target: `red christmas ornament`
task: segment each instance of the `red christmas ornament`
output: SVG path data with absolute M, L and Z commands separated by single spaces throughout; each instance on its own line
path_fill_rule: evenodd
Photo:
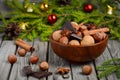
M 85 5 L 84 6 L 84 11 L 87 12 L 92 12 L 93 8 L 92 4 L 87 4 Z
M 53 24 L 54 23 L 57 21 L 57 16 L 54 14 L 50 14 L 48 17 L 48 19 L 49 23 Z

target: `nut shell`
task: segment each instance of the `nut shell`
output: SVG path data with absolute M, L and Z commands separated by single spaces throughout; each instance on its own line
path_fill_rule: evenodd
M 21 49 L 21 47 L 18 51 L 18 54 L 21 56 L 25 56 L 27 51 L 25 49 Z
M 68 39 L 65 35 L 64 37 L 60 38 L 59 42 L 66 45 L 68 44 Z
M 71 22 L 71 24 L 75 30 L 79 30 L 79 25 L 75 22 Z
M 91 74 L 92 70 L 92 66 L 90 65 L 84 65 L 82 68 L 82 73 L 86 75 L 87 75 Z
M 10 54 L 9 56 L 8 54 L 8 59 L 9 63 L 13 64 L 14 63 L 18 60 L 17 59 L 16 55 L 12 54 Z
M 81 45 L 84 46 L 89 46 L 95 44 L 95 41 L 93 37 L 89 35 L 85 36 L 84 35 L 82 42 L 81 40 Z
M 56 30 L 58 31 L 54 31 L 52 35 L 52 38 L 57 41 L 61 38 L 62 35 L 61 34 L 62 30 Z
M 42 71 L 47 70 L 48 70 L 49 66 L 48 62 L 44 61 L 40 63 L 39 66 L 40 70 L 44 70 Z
M 38 62 L 39 58 L 37 55 L 31 55 L 29 59 L 30 63 L 34 64 Z
M 75 40 L 71 40 L 69 43 L 69 45 L 80 45 L 79 41 Z

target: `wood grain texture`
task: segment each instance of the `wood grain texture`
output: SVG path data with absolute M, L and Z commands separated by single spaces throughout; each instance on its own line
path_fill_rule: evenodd
M 0 34 L 0 47 L 2 43 L 2 38 L 4 34 Z
M 15 51 L 16 47 L 12 41 L 3 41 L 0 49 L 0 58 L 3 60 L 0 60 L 0 66 L 1 64 L 0 69 L 0 80 L 7 80 L 8 79 L 10 70 L 12 65 L 11 65 L 8 61 L 8 55 L 11 54 L 15 54 Z M 14 64 L 13 65 L 18 64 L 18 61 Z
M 109 40 L 108 49 L 110 52 L 111 57 L 114 58 L 120 58 L 120 42 L 118 41 L 113 40 Z M 111 74 L 115 76 L 113 78 L 116 80 L 120 80 L 120 79 L 117 78 L 115 74 Z M 119 63 L 120 63 L 120 62 L 119 61 Z
M 82 64 L 84 63 L 74 64 L 71 65 L 72 69 L 72 75 L 73 73 L 72 77 L 73 75 L 73 80 L 80 80 L 78 79 L 85 80 L 97 80 L 97 78 L 94 66 L 93 62 L 88 62 L 86 63 Z M 91 65 L 93 70 L 92 69 L 92 73 L 89 75 L 84 75 L 82 72 L 82 67 L 85 65 Z
M 32 54 L 33 55 L 37 55 L 39 58 L 39 62 L 38 60 L 37 64 L 30 64 L 33 70 L 38 72 L 39 70 L 40 72 L 39 66 L 40 62 L 48 60 L 47 59 L 47 54 L 46 56 L 47 52 L 48 43 L 46 42 L 40 42 L 39 40 L 35 40 L 34 43 L 33 48 L 34 46 L 35 50 Z M 33 77 L 29 77 L 28 80 L 46 80 L 46 78 L 38 79 Z
M 70 68 L 70 66 L 69 62 L 68 62 L 61 58 L 56 55 L 53 51 L 51 47 L 51 44 L 49 44 L 49 48 L 48 61 L 50 65 L 49 71 L 54 73 L 53 74 L 53 75 L 48 77 L 48 80 L 72 80 L 71 71 L 70 71 L 68 75 L 69 75 L 69 78 L 65 79 L 63 79 L 61 75 L 59 75 L 55 74 L 55 73 L 57 69 L 57 68 L 62 67 L 66 67 Z
M 108 51 L 113 48 L 113 44 L 112 46 L 111 44 L 111 41 L 108 41 L 108 44 L 109 48 L 107 47 L 101 56 L 96 59 L 95 62 L 96 66 L 99 66 L 104 62 L 110 59 L 112 59 L 111 55 L 112 54 Z M 110 75 L 105 78 L 99 79 L 102 80 L 107 80 L 105 79 L 112 80 L 118 80 L 115 75 L 116 74 L 111 74 L 113 75 Z M 111 49 L 110 46 L 110 44 L 111 45 Z M 99 73 L 99 72 L 98 71 L 98 73 Z
M 14 65 L 13 66 L 11 70 L 11 71 L 10 75 L 9 80 L 27 80 L 27 76 L 25 75 L 24 74 L 22 70 L 24 66 L 28 66 L 29 64 L 29 56 L 32 54 L 29 52 L 28 51 L 24 57 L 19 56 L 18 52 L 17 50 L 16 55 L 18 59 L 18 63 Z M 34 43 L 32 42 L 26 42 L 31 45 Z M 20 48 L 19 46 L 18 48 Z

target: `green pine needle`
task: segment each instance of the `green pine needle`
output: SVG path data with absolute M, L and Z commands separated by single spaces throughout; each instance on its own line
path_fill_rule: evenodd
M 4 25 L 5 27 L 7 24 L 7 23 L 4 17 L 0 11 L 0 18 L 1 18 Z
M 119 62 L 120 65 L 120 58 L 114 58 L 109 60 L 108 60 L 103 63 L 102 65 L 109 65 L 114 64 L 118 62 Z
M 97 70 L 100 71 L 101 71 L 98 75 L 99 78 L 102 78 L 107 76 L 113 73 L 115 73 L 118 79 L 119 77 L 120 79 L 120 58 L 115 58 L 108 60 L 104 62 L 101 66 L 97 66 Z
M 28 23 L 28 32 L 27 30 L 25 31 L 29 33 L 28 34 L 28 35 L 24 35 L 21 33 L 22 38 L 27 36 L 28 39 L 31 40 L 40 35 L 42 40 L 49 40 L 50 33 L 51 33 L 55 30 L 61 28 L 63 24 L 64 24 L 66 20 L 78 22 L 77 23 L 85 22 L 86 23 L 93 23 L 99 26 L 107 26 L 110 28 L 111 38 L 111 39 L 115 39 L 120 40 L 120 33 L 119 35 L 120 29 L 120 15 L 117 13 L 115 12 L 120 12 L 116 6 L 115 2 L 110 0 L 93 0 L 92 2 L 89 0 L 85 0 L 79 1 L 81 0 L 76 0 L 72 1 L 70 5 L 64 6 L 60 6 L 60 4 L 58 1 L 54 0 L 44 0 L 39 3 L 35 4 L 34 4 L 28 1 L 30 0 L 25 0 L 22 2 L 21 2 L 18 0 L 5 0 L 6 4 L 12 9 L 14 9 L 9 13 L 6 15 L 11 17 L 11 19 L 6 21 L 5 20 L 1 15 L 3 23 L 6 25 L 10 22 L 23 22 Z M 90 13 L 84 12 L 83 8 L 85 3 L 91 3 L 93 6 L 94 7 L 92 12 Z M 49 24 L 47 19 L 49 14 L 56 14 L 57 17 L 57 21 L 53 24 Z M 44 3 L 43 2 L 48 2 L 49 8 L 47 11 L 44 11 L 40 9 L 40 4 Z M 111 15 L 108 15 L 107 12 L 108 11 L 107 7 L 108 3 L 113 9 L 117 9 L 112 11 L 116 11 Z M 31 7 L 32 10 L 33 8 L 33 12 L 27 12 L 27 7 Z M 33 26 L 35 27 L 33 31 L 31 30 L 31 26 Z M 36 33 L 33 32 L 36 31 Z M 28 36 L 29 34 L 31 36 Z M 32 31 L 32 35 L 31 33 Z M 35 37 L 32 37 L 33 36 Z
M 102 78 L 111 74 L 117 70 L 116 66 L 113 66 L 106 68 L 106 70 L 102 72 L 97 76 L 100 78 Z

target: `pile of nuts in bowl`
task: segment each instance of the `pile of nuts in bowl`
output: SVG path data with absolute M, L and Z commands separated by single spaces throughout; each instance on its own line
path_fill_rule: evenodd
M 52 33 L 52 36 L 53 40 L 54 40 L 63 44 L 68 45 L 74 45 L 83 46 L 87 46 L 92 45 L 101 41 L 105 39 L 107 35 L 106 31 L 107 32 L 109 32 L 109 28 L 105 27 L 101 28 L 97 28 L 97 26 L 93 24 L 87 24 L 81 23 L 79 24 L 75 22 L 66 21 L 66 22 L 61 29 L 57 30 Z

